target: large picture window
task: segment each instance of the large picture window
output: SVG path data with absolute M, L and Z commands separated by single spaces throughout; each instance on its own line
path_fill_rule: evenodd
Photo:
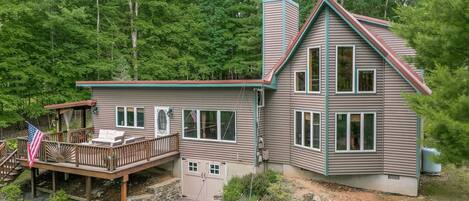
M 320 149 L 320 142 L 321 138 L 320 129 L 320 113 L 311 112 L 305 111 L 295 111 L 295 124 L 294 122 L 295 128 L 295 145 L 318 150 Z
M 336 51 L 336 91 L 339 92 L 354 92 L 354 56 L 355 58 L 354 51 L 354 46 L 337 46 Z
M 336 116 L 336 151 L 375 151 L 376 127 L 376 113 L 337 113 Z
M 139 128 L 144 128 L 144 108 L 138 107 L 117 106 L 119 107 L 116 107 L 116 127 Z
M 227 141 L 236 141 L 236 116 L 234 111 L 225 111 L 193 110 L 183 110 L 183 137 L 186 138 L 200 139 L 204 140 Z
M 312 92 L 319 92 L 320 90 L 320 49 L 318 48 L 309 48 L 308 51 L 308 66 L 309 76 L 309 91 Z

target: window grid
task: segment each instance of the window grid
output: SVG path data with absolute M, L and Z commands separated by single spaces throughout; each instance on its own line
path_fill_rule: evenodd
M 140 107 L 122 106 L 117 106 L 116 108 L 116 112 L 115 116 L 116 120 L 116 127 L 129 128 L 136 128 L 143 129 L 144 127 L 144 107 Z M 131 117 L 129 117 L 129 113 L 131 113 Z M 122 122 L 118 121 L 122 118 Z
M 215 175 L 220 175 L 220 165 L 216 164 L 210 164 L 209 170 L 210 174 Z
M 320 152 L 321 142 L 321 126 L 320 124 L 321 120 L 321 116 L 319 112 L 305 111 L 299 110 L 295 110 L 294 113 L 295 117 L 294 118 L 294 124 L 295 130 L 294 136 L 295 140 L 294 141 L 294 145 L 315 150 Z M 309 124 L 305 126 L 305 114 L 310 117 Z M 315 147 L 314 138 L 319 139 L 317 144 Z M 306 138 L 307 136 L 310 142 L 306 143 Z M 305 131 L 310 131 L 308 136 Z M 319 128 L 315 129 L 315 127 L 316 126 Z
M 335 148 L 336 152 L 376 152 L 376 112 L 351 112 L 349 113 L 336 113 L 335 118 Z M 354 142 L 351 136 L 351 132 L 352 126 L 351 119 L 353 115 L 359 115 L 360 122 L 359 123 L 360 128 L 359 129 L 359 150 L 351 146 L 351 143 L 355 143 Z M 338 126 L 339 116 L 346 116 L 346 126 L 345 131 L 346 133 L 345 138 L 346 144 L 346 148 L 338 148 L 340 144 L 337 143 L 342 140 L 338 136 L 342 136 L 344 135 L 338 132 L 339 128 Z M 371 131 L 372 137 L 372 148 L 364 148 L 368 145 L 368 142 L 365 143 L 365 138 L 369 139 L 369 135 L 365 136 L 365 133 L 371 134 L 369 130 L 365 130 L 365 116 L 372 116 L 372 133 Z
M 214 141 L 227 142 L 236 143 L 236 112 L 228 110 L 192 110 L 184 109 L 182 112 L 182 125 L 183 139 L 189 139 L 207 141 Z M 207 138 L 203 136 L 202 127 L 203 125 L 201 115 L 204 112 L 216 112 L 216 138 Z M 186 111 L 196 112 L 196 136 L 192 137 L 193 136 L 188 136 L 185 126 L 186 122 L 185 118 L 185 113 Z M 232 114 L 228 116 L 228 122 L 222 122 L 222 117 L 226 117 L 228 112 Z M 228 132 L 233 132 L 232 136 L 227 135 Z
M 189 160 L 188 168 L 189 172 L 198 172 L 198 163 L 190 161 Z

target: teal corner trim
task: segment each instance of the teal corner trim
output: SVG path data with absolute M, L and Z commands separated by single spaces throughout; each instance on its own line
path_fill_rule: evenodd
M 256 93 L 253 91 L 253 129 L 253 134 L 254 148 L 254 152 L 253 163 L 256 167 L 258 164 L 258 160 L 257 156 L 258 148 L 258 143 L 257 122 L 258 114 L 257 102 Z
M 325 29 L 326 33 L 325 40 L 325 127 L 326 125 L 325 132 L 325 164 L 325 175 L 328 176 L 329 172 L 329 140 L 329 90 L 329 86 L 330 82 L 329 77 L 330 72 L 329 71 L 330 65 L 329 50 L 330 52 L 329 41 L 329 9 L 325 8 Z
M 416 173 L 417 179 L 420 179 L 421 165 L 421 151 L 422 139 L 421 135 L 422 127 L 421 123 L 422 123 L 421 119 L 418 115 L 417 117 L 416 128 Z
M 285 45 L 286 47 L 286 0 L 282 0 L 282 53 L 284 53 L 286 48 Z

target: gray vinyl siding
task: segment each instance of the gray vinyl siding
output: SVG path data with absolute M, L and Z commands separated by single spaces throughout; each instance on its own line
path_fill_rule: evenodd
M 385 134 L 384 139 L 384 170 L 385 174 L 392 174 L 416 177 L 416 168 L 417 126 L 416 128 L 417 117 L 415 113 L 410 109 L 402 95 L 405 93 L 414 93 L 415 91 L 410 85 L 406 83 L 402 77 L 391 67 L 387 66 L 385 72 L 385 86 L 384 119 L 386 123 L 384 127 Z
M 270 1 L 263 4 L 264 26 L 263 31 L 264 37 L 263 48 L 263 56 L 264 74 L 269 73 L 272 68 L 278 60 L 282 55 L 282 1 Z
M 289 2 L 284 0 L 275 0 L 273 1 L 267 1 L 263 3 L 263 11 L 264 19 L 263 32 L 264 36 L 263 49 L 263 55 L 264 75 L 270 72 L 270 71 L 275 65 L 283 55 L 283 54 L 291 39 L 297 34 L 298 30 L 298 18 L 299 12 L 297 7 Z M 284 22 L 283 16 L 285 16 L 285 20 Z M 285 22 L 285 28 L 283 23 Z M 283 37 L 283 33 L 285 36 Z
M 377 174 L 383 173 L 383 123 L 384 77 L 384 60 L 337 15 L 333 12 L 330 12 L 330 29 L 329 33 L 330 47 L 330 89 L 329 108 L 330 106 L 329 127 L 330 132 L 329 139 L 329 175 Z M 376 112 L 376 152 L 368 153 L 335 153 L 335 115 L 339 112 Z M 355 65 L 356 69 L 376 69 L 376 94 L 336 94 L 336 45 L 355 45 Z
M 236 110 L 236 143 L 213 142 L 205 141 L 189 140 L 180 138 L 180 149 L 181 157 L 205 160 L 235 162 L 239 163 L 252 164 L 254 159 L 253 107 L 254 101 L 254 94 L 252 89 L 153 89 L 141 89 L 137 88 L 127 89 L 93 88 L 93 98 L 97 100 L 97 105 L 99 112 L 94 119 L 95 128 L 104 129 L 126 130 L 126 135 L 137 136 L 154 137 L 154 106 L 167 106 L 173 109 L 173 117 L 170 118 L 171 124 L 171 133 L 178 133 L 182 136 L 182 109 L 231 110 Z M 116 106 L 135 106 L 144 107 L 145 116 L 144 125 L 144 129 L 130 128 L 120 128 L 116 127 L 115 112 Z
M 321 81 L 321 94 L 316 94 L 294 93 L 294 71 L 306 71 L 307 65 L 307 47 L 320 46 L 322 53 L 324 52 L 324 38 L 325 34 L 324 27 L 324 13 L 317 20 L 296 53 L 280 75 L 278 82 L 278 86 L 277 91 L 269 92 L 266 99 L 265 118 L 266 145 L 270 152 L 270 162 L 279 163 L 288 163 L 307 170 L 324 173 L 324 149 L 325 145 L 324 136 L 325 125 L 324 106 L 324 89 L 325 83 Z M 321 147 L 321 151 L 317 151 L 293 145 L 294 139 L 294 122 L 293 118 L 294 114 L 294 110 L 301 110 L 317 112 L 321 112 Z M 325 56 L 321 53 L 321 77 L 325 77 L 324 70 L 324 62 Z

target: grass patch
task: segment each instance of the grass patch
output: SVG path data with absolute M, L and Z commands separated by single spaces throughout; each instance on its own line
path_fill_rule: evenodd
M 469 199 L 469 167 L 456 167 L 453 165 L 445 165 L 443 169 L 441 176 L 423 176 L 421 182 L 422 186 L 421 190 L 421 194 L 431 201 L 450 200 L 463 200 L 465 201 Z

